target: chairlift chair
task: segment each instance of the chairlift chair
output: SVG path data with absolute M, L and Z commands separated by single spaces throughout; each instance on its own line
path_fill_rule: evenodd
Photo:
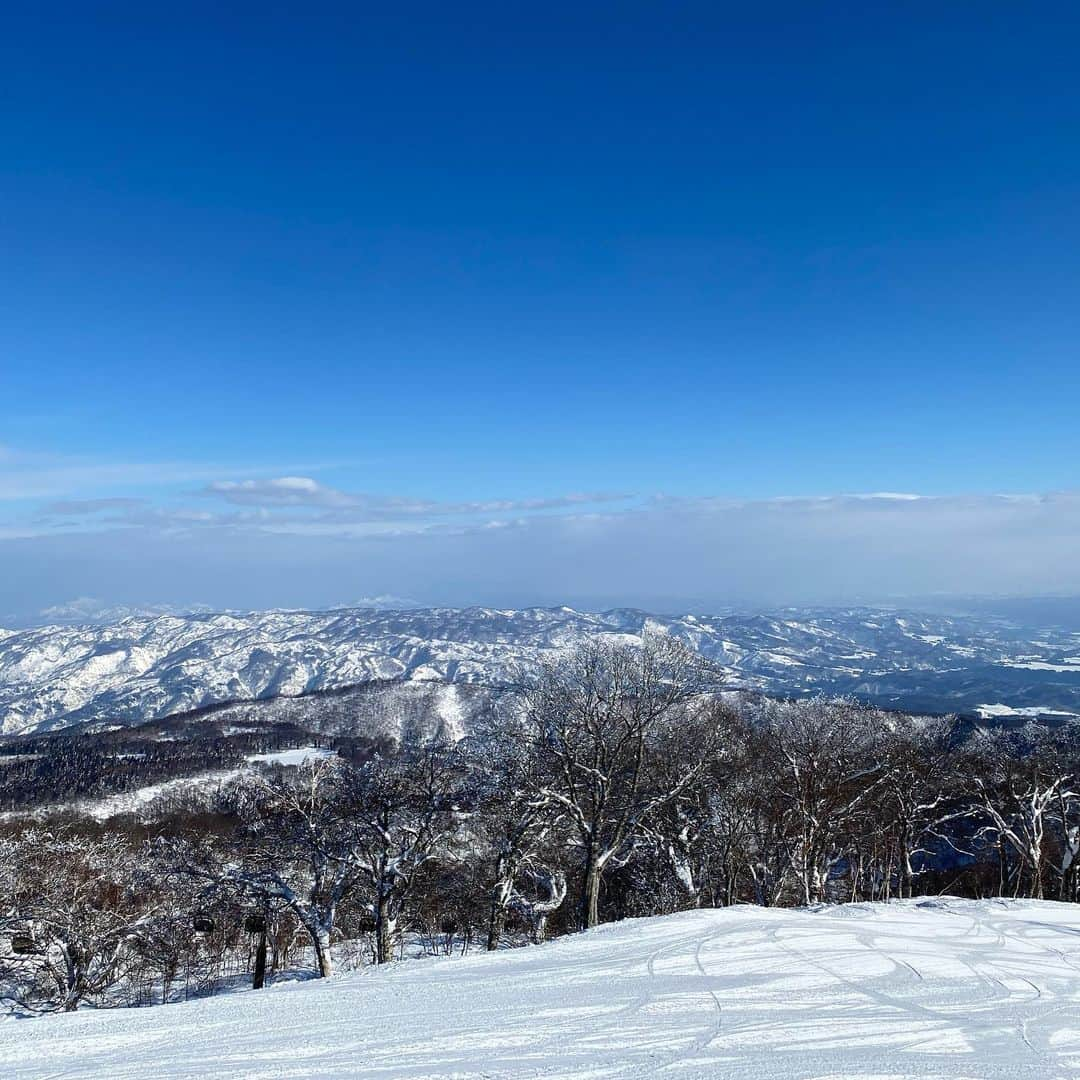
M 12 936 L 11 941 L 11 950 L 14 955 L 32 955 L 40 953 L 42 951 L 33 937 L 26 934 L 17 934 Z

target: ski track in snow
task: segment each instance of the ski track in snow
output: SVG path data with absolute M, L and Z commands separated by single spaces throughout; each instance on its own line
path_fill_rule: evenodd
M 8 1080 L 100 1078 L 436 1078 L 646 1078 L 750 1080 L 897 1080 L 907 1077 L 1030 1080 L 1080 1075 L 1080 908 L 1051 902 L 936 899 L 794 910 L 743 907 L 624 922 L 534 948 L 406 963 L 333 978 L 149 1009 L 105 1011 L 0 1022 L 0 1063 Z

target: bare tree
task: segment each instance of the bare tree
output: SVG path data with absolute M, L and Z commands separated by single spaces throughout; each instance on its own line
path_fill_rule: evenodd
M 526 688 L 527 707 L 547 779 L 541 793 L 563 811 L 573 832 L 582 862 L 580 924 L 584 929 L 598 925 L 600 893 L 605 870 L 639 834 L 646 817 L 677 796 L 704 768 L 701 760 L 689 760 L 674 775 L 659 768 L 661 746 L 677 718 L 718 688 L 721 677 L 715 668 L 677 640 L 664 636 L 649 636 L 639 645 L 614 644 L 603 640 L 590 641 L 556 663 L 550 663 Z
M 311 940 L 320 977 L 333 974 L 331 946 L 339 906 L 360 886 L 366 868 L 356 854 L 353 830 L 345 812 L 343 792 L 351 769 L 340 759 L 328 758 L 306 763 L 275 783 L 262 776 L 247 776 L 225 793 L 225 805 L 240 822 L 232 844 L 224 855 L 212 844 L 173 846 L 173 857 L 182 871 L 196 877 L 210 887 L 234 889 L 263 907 L 274 904 L 290 911 Z
M 728 859 L 720 873 L 732 875 L 722 894 L 730 897 L 736 875 L 730 859 L 730 847 L 725 852 L 718 814 L 724 796 L 736 781 L 736 772 L 744 766 L 742 723 L 733 708 L 713 698 L 677 715 L 652 751 L 656 759 L 653 790 L 672 791 L 674 795 L 656 805 L 644 819 L 643 829 L 668 872 L 668 877 L 682 897 L 682 904 L 700 905 L 713 879 L 712 860 L 718 856 Z M 686 765 L 692 761 L 700 766 L 692 778 L 686 780 Z
M 436 743 L 404 752 L 393 760 L 375 758 L 350 775 L 346 803 L 349 864 L 364 883 L 374 925 L 377 963 L 385 963 L 391 959 L 399 922 L 418 870 L 441 853 L 446 853 L 461 810 L 458 804 L 461 776 L 460 759 L 452 748 Z
M 15 978 L 14 1002 L 28 1009 L 74 1011 L 87 1001 L 108 1005 L 107 995 L 124 977 L 135 956 L 134 944 L 160 901 L 143 861 L 118 835 L 94 839 L 66 830 L 53 833 L 31 829 L 4 843 L 3 928 L 9 936 L 9 952 L 2 967 Z
M 765 781 L 787 816 L 791 846 L 791 864 L 804 904 L 824 901 L 830 872 L 843 859 L 851 837 L 887 778 L 890 767 L 875 738 L 878 729 L 874 712 L 852 701 L 815 699 L 797 702 L 765 701 L 756 719 L 762 744 Z
M 968 787 L 972 801 L 972 812 L 986 821 L 978 835 L 995 837 L 1003 846 L 1004 859 L 1010 850 L 1016 859 L 1012 872 L 1003 872 L 1003 879 L 1011 878 L 1013 895 L 1019 895 L 1025 886 L 1028 897 L 1043 899 L 1046 843 L 1056 817 L 1065 809 L 1064 840 L 1069 841 L 1070 806 L 1080 797 L 1080 785 L 1076 780 L 1075 763 L 1066 751 L 1066 741 L 1043 728 L 1031 724 L 1020 735 L 1006 731 L 979 732 L 966 752 Z M 1059 862 L 1067 871 L 1072 859 Z
M 877 741 L 884 763 L 881 788 L 876 803 L 882 831 L 874 837 L 886 845 L 888 853 L 881 869 L 885 885 L 884 896 L 891 896 L 894 878 L 896 894 L 902 898 L 914 895 L 918 862 L 930 854 L 926 844 L 954 810 L 955 785 L 951 767 L 951 743 L 955 727 L 955 718 L 903 717 L 879 714 L 880 731 Z
M 526 913 L 531 922 L 539 907 L 560 899 L 545 914 L 558 907 L 565 895 L 565 875 L 556 876 L 549 859 L 550 841 L 565 816 L 561 808 L 543 793 L 545 778 L 538 747 L 530 729 L 511 718 L 504 718 L 467 739 L 461 748 L 468 760 L 475 811 L 469 827 L 486 872 L 484 876 L 490 897 L 486 946 L 489 951 L 497 949 L 503 936 L 509 911 L 513 907 Z M 523 878 L 531 885 L 540 884 L 542 896 L 533 902 L 517 890 Z

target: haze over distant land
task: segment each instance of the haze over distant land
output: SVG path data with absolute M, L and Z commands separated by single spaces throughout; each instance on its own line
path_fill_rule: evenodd
M 79 597 L 95 597 L 109 605 L 239 608 L 331 606 L 356 597 L 397 597 L 427 604 L 513 606 L 570 604 L 589 609 L 633 605 L 663 612 L 808 603 L 880 603 L 922 597 L 1058 595 L 1080 593 L 1080 495 L 929 497 L 883 495 L 751 500 L 654 497 L 570 497 L 542 500 L 490 500 L 461 506 L 364 496 L 311 482 L 286 486 L 287 498 L 279 498 L 277 481 L 232 487 L 213 483 L 196 493 L 176 496 L 174 506 L 153 508 L 139 500 L 38 501 L 27 523 L 0 539 L 6 572 L 0 586 L 0 612 L 21 620 Z

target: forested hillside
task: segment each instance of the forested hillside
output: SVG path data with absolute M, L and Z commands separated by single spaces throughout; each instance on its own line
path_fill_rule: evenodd
M 85 1004 L 147 1003 L 216 990 L 246 972 L 259 981 L 298 963 L 327 976 L 341 958 L 384 964 L 419 939 L 429 951 L 454 951 L 536 941 L 613 920 L 700 907 L 751 904 L 767 907 L 878 900 L 941 892 L 972 897 L 1079 898 L 1080 740 L 1075 724 L 982 730 L 951 719 L 889 713 L 848 699 L 783 700 L 726 694 L 723 670 L 667 635 L 636 644 L 589 641 L 524 680 L 508 709 L 488 700 L 463 731 L 438 718 L 369 735 L 333 735 L 315 743 L 299 727 L 244 727 L 230 709 L 201 718 L 208 737 L 170 744 L 168 724 L 151 726 L 159 751 L 133 749 L 132 731 L 72 739 L 61 779 L 94 795 L 104 753 L 114 753 L 118 768 L 146 780 L 198 752 L 213 767 L 198 784 L 157 786 L 154 798 L 114 806 L 106 827 L 72 806 L 33 817 L 9 812 L 0 832 L 0 972 L 8 1001 L 21 1010 L 74 1010 Z M 48 739 L 39 751 L 2 766 L 16 779 L 47 756 Z M 397 688 L 387 688 L 383 705 L 398 703 Z

